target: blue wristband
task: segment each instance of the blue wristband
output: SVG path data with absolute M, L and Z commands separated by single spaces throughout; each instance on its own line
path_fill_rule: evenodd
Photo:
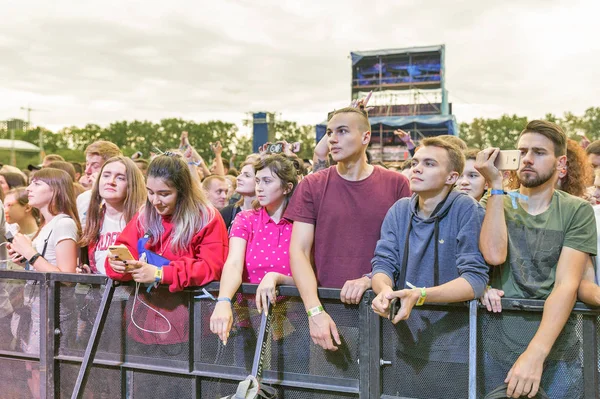
M 504 195 L 507 193 L 503 190 L 493 189 L 490 191 L 490 195 Z
M 225 302 L 225 301 L 230 303 L 231 304 L 232 302 L 230 298 L 226 297 L 219 297 L 215 300 L 218 302 Z

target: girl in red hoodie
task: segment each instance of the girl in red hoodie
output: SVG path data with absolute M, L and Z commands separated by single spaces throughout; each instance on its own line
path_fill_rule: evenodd
M 147 180 L 148 199 L 139 212 L 127 225 L 114 244 L 125 244 L 137 261 L 121 261 L 109 255 L 106 261 L 106 273 L 112 279 L 124 281 L 133 280 L 138 283 L 167 285 L 170 293 L 165 290 L 151 289 L 149 293 L 139 295 L 143 302 L 130 300 L 126 312 L 129 336 L 140 345 L 136 350 L 134 345 L 127 349 L 129 354 L 138 350 L 147 355 L 152 349 L 148 345 L 170 345 L 163 348 L 164 354 L 178 357 L 186 355 L 189 327 L 188 310 L 190 296 L 177 292 L 191 286 L 200 286 L 219 279 L 228 251 L 227 231 L 221 216 L 206 199 L 197 180 L 193 178 L 185 161 L 177 155 L 170 154 L 156 157 L 149 165 Z

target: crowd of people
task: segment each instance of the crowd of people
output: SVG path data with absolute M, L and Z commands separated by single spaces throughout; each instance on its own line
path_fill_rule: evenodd
M 517 171 L 497 170 L 498 148 L 470 149 L 456 136 L 427 137 L 416 145 L 406 132 L 397 132 L 412 154 L 400 172 L 369 163 L 367 150 L 372 132 L 363 102 L 330 113 L 325 137 L 316 145 L 310 171 L 285 142 L 280 153 L 272 153 L 269 145 L 238 163 L 222 159 L 222 145 L 211 145 L 215 157 L 209 165 L 190 144 L 185 131 L 179 147 L 146 159 L 124 157 L 117 145 L 104 141 L 93 142 L 85 149 L 85 167 L 50 154 L 28 174 L 8 165 L 0 168 L 0 198 L 5 206 L 0 222 L 7 233 L 7 254 L 0 253 L 7 268 L 47 272 L 104 274 L 115 280 L 135 282 L 149 287 L 139 295 L 148 304 L 144 308 L 128 306 L 128 334 L 139 346 L 160 344 L 175 349 L 189 340 L 189 315 L 182 289 L 220 280 L 220 290 L 209 327 L 226 344 L 234 323 L 236 293 L 242 283 L 258 284 L 255 305 L 260 313 L 280 301 L 276 288 L 280 285 L 296 285 L 307 313 L 312 342 L 333 352 L 342 344 L 335 320 L 327 313 L 318 296 L 317 287 L 339 288 L 341 302 L 357 305 L 368 288 L 375 292 L 372 311 L 396 324 L 401 323 L 412 344 L 398 345 L 407 371 L 403 381 L 424 377 L 423 371 L 410 366 L 420 359 L 449 364 L 452 372 L 463 373 L 468 364 L 467 353 L 452 343 L 468 326 L 451 327 L 446 312 L 420 310 L 418 316 L 411 316 L 413 308 L 428 303 L 451 303 L 479 298 L 490 312 L 502 312 L 501 297 L 546 300 L 541 322 L 513 314 L 516 331 L 506 328 L 499 332 L 493 348 L 486 348 L 480 373 L 492 375 L 494 369 L 509 370 L 499 382 L 486 377 L 486 392 L 505 382 L 508 397 L 534 396 L 541 386 L 555 397 L 576 397 L 580 381 L 566 379 L 557 370 L 575 375 L 580 362 L 565 355 L 564 346 L 577 337 L 568 317 L 577 299 L 600 307 L 600 291 L 596 268 L 598 207 L 593 207 L 600 198 L 600 140 L 584 148 L 572 140 L 554 123 L 538 120 L 527 123 L 515 144 L 521 155 Z M 1 331 L 12 336 L 18 347 L 29 352 L 39 344 L 39 329 L 32 326 L 23 334 L 9 287 L 0 287 Z M 31 319 L 40 318 L 33 285 L 21 300 L 29 306 Z M 443 392 L 453 397 L 445 378 L 434 378 L 428 385 L 429 394 Z M 109 249 L 122 244 L 134 259 L 122 259 Z M 505 352 L 518 353 L 516 361 L 507 364 Z M 524 330 L 531 331 L 530 340 L 519 339 Z M 169 290 L 152 290 L 162 284 Z

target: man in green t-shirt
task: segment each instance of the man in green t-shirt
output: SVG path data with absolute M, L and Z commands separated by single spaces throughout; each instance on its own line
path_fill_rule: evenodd
M 562 129 L 554 123 L 543 121 L 531 121 L 519 136 L 518 143 L 521 159 L 517 175 L 520 185 L 519 191 L 504 193 L 502 173 L 493 165 L 500 149 L 492 148 L 481 151 L 478 155 L 475 167 L 486 179 L 491 189 L 480 237 L 480 249 L 485 259 L 493 268 L 490 279 L 492 287 L 502 290 L 505 296 L 511 298 L 546 299 L 541 321 L 530 314 L 503 320 L 496 342 L 504 350 L 513 351 L 520 347 L 520 353 L 506 377 L 508 397 L 517 397 L 523 395 L 534 396 L 539 388 L 545 360 L 555 360 L 568 369 L 571 359 L 564 355 L 575 337 L 566 326 L 577 296 L 577 292 L 588 257 L 596 254 L 596 230 L 593 208 L 583 200 L 554 189 L 558 176 L 558 169 L 566 167 L 566 136 Z M 549 380 L 546 389 L 557 392 L 569 392 L 569 379 L 557 374 Z M 493 350 L 486 349 L 486 364 L 488 355 L 497 360 Z M 524 342 L 527 331 L 532 329 L 531 340 Z M 557 341 L 564 327 L 565 331 Z

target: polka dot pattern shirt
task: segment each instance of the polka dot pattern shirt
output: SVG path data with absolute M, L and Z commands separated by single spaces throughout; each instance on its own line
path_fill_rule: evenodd
M 230 237 L 238 237 L 247 241 L 245 261 L 245 269 L 243 275 L 243 282 L 259 284 L 268 272 L 276 272 L 291 277 L 289 249 L 292 230 L 292 222 L 283 218 L 276 224 L 263 207 L 257 210 L 246 210 L 237 214 L 230 230 Z

